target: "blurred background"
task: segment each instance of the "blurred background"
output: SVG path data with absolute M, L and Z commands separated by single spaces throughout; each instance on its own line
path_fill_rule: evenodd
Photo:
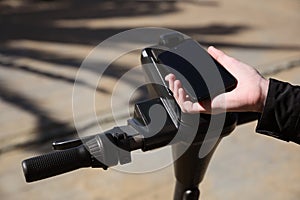
M 107 171 L 94 169 L 83 169 L 42 181 L 26 184 L 21 169 L 21 160 L 50 151 L 52 141 L 78 136 L 74 123 L 72 109 L 72 91 L 77 71 L 84 59 L 94 47 L 107 38 L 126 30 L 141 27 L 161 27 L 173 29 L 189 35 L 205 47 L 212 45 L 253 66 L 264 75 L 300 85 L 300 0 L 268 0 L 262 1 L 226 0 L 136 1 L 96 1 L 63 0 L 59 1 L 49 0 L 0 0 L 0 198 L 9 200 L 22 199 L 82 199 L 91 200 L 114 199 L 118 200 L 153 199 L 172 199 L 174 183 L 174 179 L 172 166 L 153 172 L 142 174 L 127 174 L 111 169 Z M 200 186 L 202 199 L 267 199 L 278 200 L 282 199 L 297 200 L 300 195 L 300 158 L 298 145 L 281 141 L 255 133 L 256 121 L 239 127 L 219 145 L 211 162 L 204 180 Z M 104 128 L 109 128 L 115 123 L 111 114 L 110 98 L 116 83 L 124 73 L 139 64 L 139 50 L 124 56 L 113 63 L 109 68 L 95 94 L 97 115 Z M 85 112 L 89 106 L 83 102 L 79 108 L 82 125 L 80 131 L 88 134 L 97 130 L 97 123 Z M 124 83 L 124 92 L 138 81 L 143 81 L 142 75 L 138 74 Z M 87 82 L 78 81 L 83 93 L 93 89 Z M 126 124 L 126 118 L 123 114 L 125 108 L 117 113 L 117 117 Z M 146 94 L 143 90 L 132 102 L 145 98 Z M 87 73 L 94 73 L 93 69 L 85 69 Z

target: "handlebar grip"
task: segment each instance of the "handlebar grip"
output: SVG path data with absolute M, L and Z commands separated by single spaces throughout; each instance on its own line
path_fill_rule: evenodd
M 61 151 L 57 151 L 43 155 L 27 159 L 22 162 L 22 166 L 26 181 L 27 182 L 31 182 L 43 179 L 61 174 L 78 169 L 84 167 L 90 167 L 92 162 L 90 153 L 86 149 L 83 145 L 73 148 Z

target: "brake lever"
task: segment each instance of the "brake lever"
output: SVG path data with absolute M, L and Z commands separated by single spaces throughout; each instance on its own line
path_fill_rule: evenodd
M 72 140 L 60 141 L 56 141 L 52 143 L 52 146 L 54 150 L 64 150 L 69 149 L 75 147 L 76 147 L 83 144 L 82 141 L 83 140 L 77 139 L 70 139 Z

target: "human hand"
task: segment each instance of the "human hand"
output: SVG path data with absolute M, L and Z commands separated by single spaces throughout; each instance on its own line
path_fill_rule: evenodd
M 189 113 L 213 113 L 215 114 L 223 112 L 262 112 L 265 102 L 267 96 L 269 81 L 260 75 L 258 71 L 254 68 L 231 57 L 230 57 L 223 52 L 211 46 L 208 49 L 208 53 L 214 58 L 222 65 L 237 79 L 237 85 L 235 89 L 229 92 L 221 94 L 216 96 L 210 100 L 206 100 L 199 102 L 192 102 L 189 97 L 186 93 L 181 84 L 180 80 L 176 80 L 176 75 L 170 74 L 165 77 L 165 80 L 169 82 L 169 87 L 173 94 L 182 111 Z

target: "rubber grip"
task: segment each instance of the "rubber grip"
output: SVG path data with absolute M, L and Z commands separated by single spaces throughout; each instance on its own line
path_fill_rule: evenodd
M 31 182 L 43 179 L 61 174 L 78 169 L 84 167 L 91 167 L 91 154 L 87 151 L 83 145 L 66 150 L 58 151 L 24 160 L 22 164 L 23 171 L 25 176 L 26 182 Z

